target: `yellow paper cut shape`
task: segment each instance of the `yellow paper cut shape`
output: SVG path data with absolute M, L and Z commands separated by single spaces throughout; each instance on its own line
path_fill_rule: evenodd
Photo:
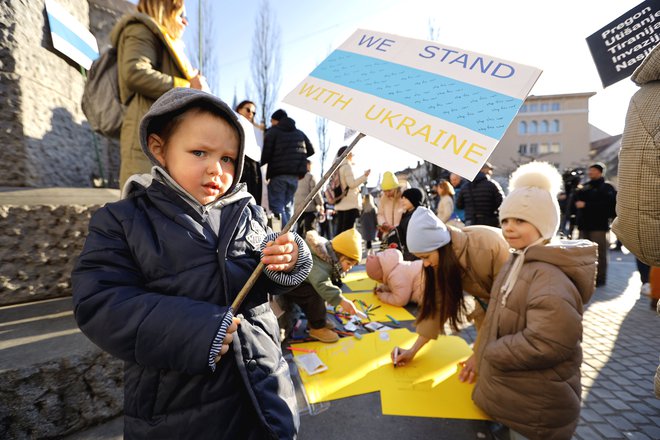
M 349 272 L 342 280 L 350 290 L 354 292 L 363 291 L 373 291 L 374 287 L 379 283 L 369 278 L 364 270 L 361 271 Z
M 418 335 L 405 329 L 397 329 L 384 333 L 372 333 L 364 335 L 363 339 L 345 338 L 334 344 L 324 344 L 319 342 L 296 344 L 298 348 L 313 349 L 328 367 L 327 371 L 311 376 L 302 371 L 301 375 L 310 403 L 315 403 L 363 394 L 380 390 L 383 414 L 396 415 L 472 419 L 489 419 L 471 400 L 473 385 L 460 383 L 457 378 L 457 364 L 471 355 L 472 351 L 464 340 L 456 336 L 439 336 L 438 340 L 429 342 L 418 353 L 413 362 L 403 367 L 395 368 L 392 364 L 390 354 L 395 346 L 407 348 L 413 344 Z
M 392 321 L 386 316 L 389 315 L 399 321 L 413 320 L 416 318 L 403 307 L 395 306 L 382 302 L 374 293 L 370 292 L 368 293 L 343 293 L 344 296 L 351 301 L 359 299 L 368 306 L 373 305 L 372 312 L 374 314 L 369 316 L 371 321 L 377 321 L 386 324 Z M 354 301 L 357 309 L 363 312 L 363 308 Z M 381 306 L 374 310 L 376 306 Z

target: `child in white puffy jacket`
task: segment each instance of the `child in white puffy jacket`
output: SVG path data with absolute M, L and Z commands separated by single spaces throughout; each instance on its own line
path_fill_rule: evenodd
M 404 261 L 402 253 L 397 249 L 391 248 L 367 257 L 366 266 L 367 275 L 372 279 L 381 283 L 376 287 L 375 291 L 379 299 L 385 303 L 397 306 L 404 306 L 412 301 L 418 304 L 421 300 L 423 288 L 422 260 L 410 261 Z

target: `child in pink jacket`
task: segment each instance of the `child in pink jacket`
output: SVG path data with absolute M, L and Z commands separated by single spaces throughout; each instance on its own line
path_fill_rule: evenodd
M 404 261 L 401 251 L 391 248 L 367 257 L 366 266 L 367 275 L 372 279 L 382 284 L 376 287 L 375 291 L 379 299 L 383 302 L 397 306 L 404 306 L 412 301 L 418 304 L 421 300 L 424 286 L 423 282 L 422 265 L 422 260 L 410 261 Z

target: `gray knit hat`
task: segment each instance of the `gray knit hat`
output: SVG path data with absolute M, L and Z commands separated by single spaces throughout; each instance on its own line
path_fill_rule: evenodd
M 199 107 L 210 107 L 211 111 L 229 123 L 231 127 L 235 129 L 239 138 L 239 148 L 235 174 L 233 183 L 226 193 L 230 193 L 240 181 L 244 163 L 245 135 L 236 113 L 223 101 L 211 94 L 199 90 L 188 88 L 175 88 L 170 90 L 157 99 L 150 109 L 144 116 L 140 124 L 140 141 L 142 149 L 153 165 L 161 165 L 157 159 L 152 155 L 148 147 L 147 137 L 156 130 L 154 122 L 172 118 L 192 108 Z
M 446 226 L 430 209 L 420 206 L 413 213 L 409 222 L 406 237 L 408 251 L 412 253 L 425 253 L 433 251 L 446 245 L 451 242 L 451 236 Z

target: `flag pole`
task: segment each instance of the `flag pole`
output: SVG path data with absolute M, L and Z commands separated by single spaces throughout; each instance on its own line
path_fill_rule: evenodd
M 349 146 L 345 150 L 333 163 L 332 165 L 306 197 L 302 204 L 294 213 L 281 232 L 280 235 L 287 233 L 292 227 L 312 200 L 332 175 L 344 162 L 346 158 L 358 141 L 366 136 L 362 133 L 359 133 Z M 265 266 L 261 261 L 251 275 L 235 299 L 231 306 L 231 311 L 234 315 L 247 295 L 258 279 Z

